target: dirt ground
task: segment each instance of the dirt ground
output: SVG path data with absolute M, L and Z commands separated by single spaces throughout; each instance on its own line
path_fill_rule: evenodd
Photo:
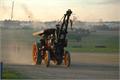
M 44 62 L 40 65 L 33 65 L 32 61 L 30 56 L 29 55 L 26 59 L 26 61 L 22 62 L 23 60 L 18 58 L 16 61 L 12 62 L 11 63 L 8 59 L 9 62 L 6 61 L 6 64 L 5 62 L 4 67 L 6 67 L 19 73 L 20 73 L 30 79 L 42 79 L 40 80 L 47 79 L 52 79 L 50 80 L 56 79 L 60 79 L 58 80 L 65 79 L 71 80 L 76 79 L 83 80 L 87 79 L 92 80 L 118 80 L 119 78 L 119 64 L 118 55 L 117 53 L 113 54 L 105 53 L 71 53 L 71 66 L 69 68 L 65 68 L 64 64 L 60 65 L 56 65 L 51 62 L 51 63 L 50 67 L 46 68 Z

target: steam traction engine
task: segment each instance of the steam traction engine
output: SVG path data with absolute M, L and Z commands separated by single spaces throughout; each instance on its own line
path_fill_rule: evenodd
M 46 29 L 43 31 L 33 33 L 34 36 L 40 36 L 40 38 L 38 42 L 36 40 L 33 44 L 33 60 L 35 64 L 41 64 L 42 60 L 44 60 L 44 62 L 46 65 L 47 68 L 50 64 L 50 61 L 52 61 L 57 65 L 63 64 L 61 63 L 64 62 L 65 66 L 68 67 L 69 67 L 71 62 L 70 53 L 63 48 L 67 47 L 67 41 L 66 36 L 67 34 L 68 24 L 70 20 L 70 15 L 71 17 L 72 12 L 69 8 L 67 12 L 66 10 L 66 15 L 65 13 L 62 19 L 62 23 L 61 24 L 57 24 L 56 27 L 57 28 Z

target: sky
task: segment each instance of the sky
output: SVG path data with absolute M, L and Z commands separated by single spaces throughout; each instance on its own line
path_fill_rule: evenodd
M 72 18 L 75 17 L 76 17 L 77 20 L 84 21 L 97 21 L 101 20 L 108 21 L 120 21 L 120 9 L 119 11 L 120 5 L 120 0 L 0 0 L 0 20 L 10 19 L 11 14 L 11 10 L 12 2 L 14 1 L 13 18 L 13 20 L 25 20 L 42 21 L 46 21 L 57 20 L 61 19 L 61 17 L 65 14 L 66 10 L 71 9 L 73 11 Z

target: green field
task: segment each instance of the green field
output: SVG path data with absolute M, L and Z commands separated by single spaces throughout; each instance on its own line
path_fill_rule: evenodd
M 67 37 L 69 38 L 70 36 L 69 45 L 68 43 L 68 47 L 67 49 L 71 51 L 80 52 L 119 52 L 119 38 L 118 31 L 101 31 L 97 32 L 92 32 L 87 36 L 83 36 L 80 41 L 75 40 L 79 37 L 81 36 L 75 34 L 71 34 Z M 71 37 L 72 35 L 74 38 Z
M 98 32 L 92 32 L 88 35 L 86 36 L 82 36 L 82 37 L 80 41 L 77 41 L 78 38 L 81 37 L 81 36 L 76 33 L 68 33 L 68 47 L 65 49 L 67 49 L 74 52 L 109 52 L 107 53 L 112 52 L 119 52 L 119 38 L 118 31 L 100 31 Z M 32 36 L 32 33 L 36 31 L 40 31 L 39 30 L 27 29 L 1 29 L 2 33 L 2 49 L 5 49 L 6 46 L 10 44 L 14 44 L 20 46 L 21 46 L 21 45 L 25 47 L 25 46 L 29 48 L 30 47 L 31 47 L 33 42 L 35 41 L 35 37 Z M 95 47 L 97 46 L 104 46 L 102 47 Z
M 6 67 L 3 71 L 2 75 L 2 79 L 25 79 L 25 76 L 24 78 L 22 74 L 21 76 L 21 74 L 14 71 L 12 71 L 7 68 Z

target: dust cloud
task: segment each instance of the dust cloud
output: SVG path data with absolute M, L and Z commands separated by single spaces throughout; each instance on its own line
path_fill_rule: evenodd
M 1 35 L 2 36 L 1 43 L 1 47 L 0 49 L 2 50 L 0 50 L 2 54 L 2 58 L 1 56 L 3 63 L 8 64 L 20 64 L 25 65 L 23 64 L 28 65 L 29 65 L 33 64 L 32 57 L 32 42 L 34 42 L 30 39 L 32 39 L 31 34 L 32 36 L 32 32 L 27 33 L 29 32 L 26 30 L 27 31 L 23 30 L 13 30 L 15 29 L 11 30 L 7 29 L 6 30 L 2 30 Z M 24 35 L 26 34 L 30 34 L 28 36 Z M 27 37 L 30 35 L 31 38 Z
M 12 43 L 8 44 L 8 46 L 6 46 L 5 50 L 2 51 L 2 57 L 3 63 L 14 64 L 32 64 L 32 53 L 31 49 L 33 49 L 29 47 L 30 49 L 27 48 L 27 47 L 20 45 L 19 45 L 15 43 Z

